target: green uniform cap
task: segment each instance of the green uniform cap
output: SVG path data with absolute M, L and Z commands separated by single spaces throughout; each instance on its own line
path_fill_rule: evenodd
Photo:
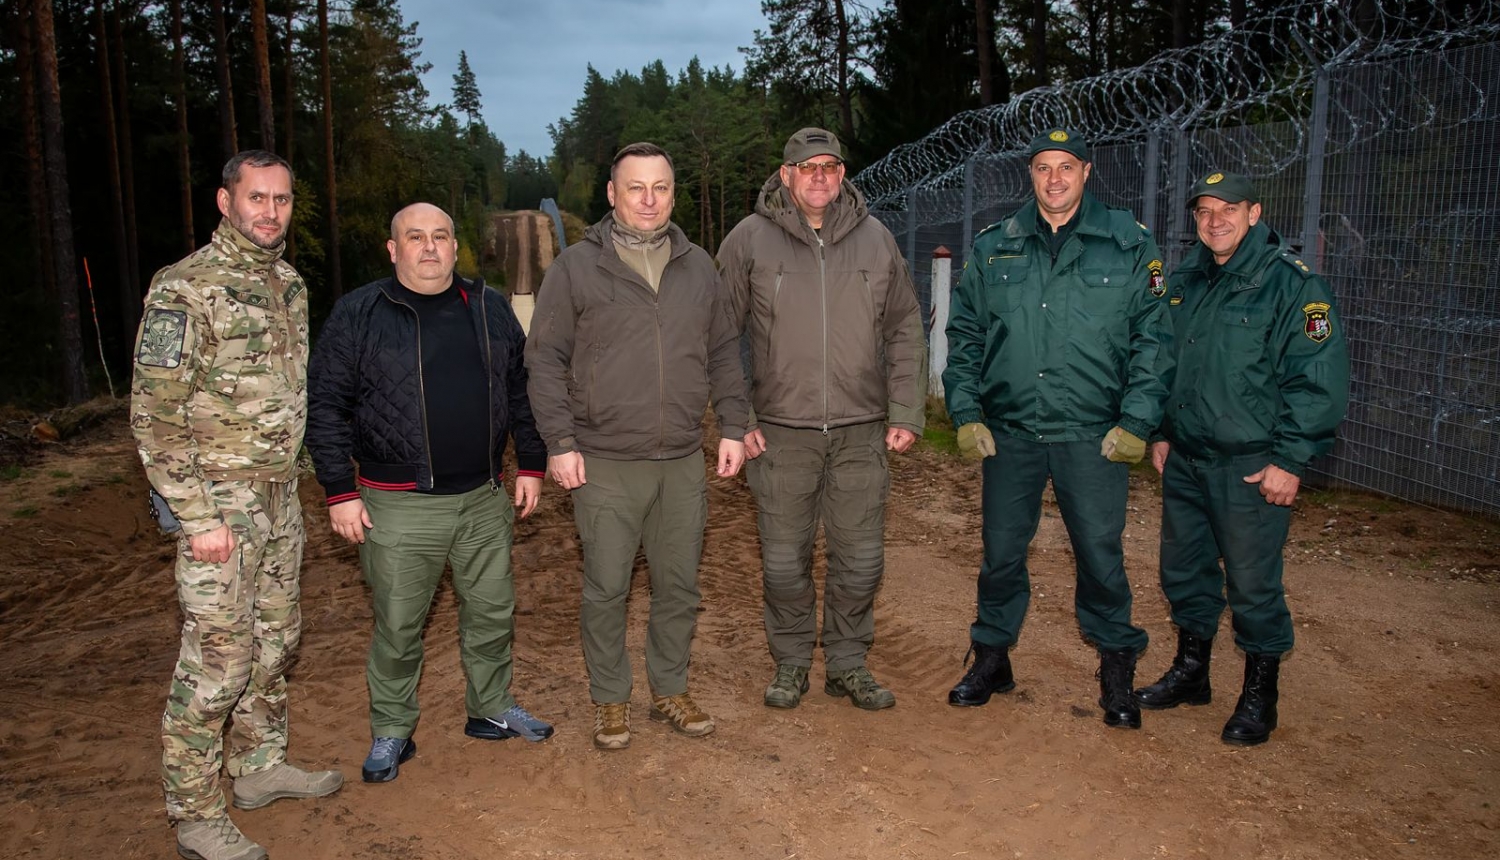
M 801 129 L 790 137 L 785 145 L 783 164 L 795 164 L 803 162 L 820 155 L 830 155 L 842 161 L 844 157 L 841 145 L 838 139 L 831 131 L 810 127 Z
M 1070 154 L 1085 162 L 1090 161 L 1089 146 L 1081 134 L 1069 129 L 1058 127 L 1045 130 L 1033 138 L 1028 147 L 1027 156 L 1029 160 L 1041 152 L 1049 150 L 1059 150 Z
M 1210 196 L 1228 203 L 1237 203 L 1245 201 L 1258 202 L 1259 196 L 1251 179 L 1245 175 L 1227 172 L 1215 171 L 1198 180 L 1191 188 L 1187 200 L 1188 207 L 1193 207 L 1200 196 Z

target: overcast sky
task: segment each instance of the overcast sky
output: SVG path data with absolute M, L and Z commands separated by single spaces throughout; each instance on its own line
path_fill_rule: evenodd
M 460 50 L 466 51 L 480 89 L 485 122 L 512 155 L 524 148 L 530 155 L 550 155 L 553 146 L 545 127 L 570 113 L 581 94 L 589 63 L 607 78 L 622 69 L 634 73 L 659 58 L 673 77 L 696 55 L 706 67 L 730 65 L 742 73 L 745 61 L 736 48 L 751 45 L 755 28 L 767 29 L 758 0 L 451 0 L 398 0 L 405 22 L 417 22 L 423 61 L 433 64 L 425 80 L 433 104 L 452 103 L 452 82 Z

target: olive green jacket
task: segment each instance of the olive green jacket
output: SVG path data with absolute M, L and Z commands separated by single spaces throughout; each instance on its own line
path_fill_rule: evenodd
M 943 379 L 947 408 L 955 426 L 983 420 L 993 430 L 1041 442 L 1077 441 L 1100 437 L 1116 424 L 1144 440 L 1158 426 L 1170 383 L 1172 363 L 1171 336 L 1160 252 L 1148 230 L 1124 210 L 1109 208 L 1085 192 L 1076 226 L 1053 263 L 1045 237 L 1038 233 L 1036 201 L 980 233 L 954 290 L 947 330 L 949 356 Z
M 1254 226 L 1210 286 L 1211 253 L 1199 242 L 1170 277 L 1170 310 L 1176 334 L 1178 368 L 1160 434 L 1184 453 L 1206 457 L 1264 453 L 1270 463 L 1299 476 L 1309 460 L 1329 450 L 1348 404 L 1349 358 L 1343 327 L 1328 282 L 1314 273 L 1263 223 Z

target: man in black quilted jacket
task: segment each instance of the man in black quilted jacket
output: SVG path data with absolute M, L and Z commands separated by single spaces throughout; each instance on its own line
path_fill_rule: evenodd
M 395 275 L 361 287 L 338 301 L 318 340 L 310 362 L 308 446 L 328 501 L 333 531 L 359 546 L 362 568 L 373 595 L 375 628 L 367 666 L 373 744 L 362 770 L 365 782 L 390 782 L 416 749 L 412 736 L 419 716 L 416 693 L 423 661 L 422 634 L 427 613 L 446 564 L 451 564 L 459 608 L 461 656 L 466 676 L 467 736 L 491 740 L 520 737 L 537 743 L 552 735 L 552 727 L 518 705 L 510 692 L 514 594 L 510 560 L 514 512 L 503 492 L 502 462 L 508 438 L 514 438 L 518 464 L 513 501 L 524 519 L 539 499 L 546 457 L 528 402 L 523 332 L 507 301 L 499 292 L 453 274 L 458 246 L 451 217 L 435 206 L 418 202 L 395 214 L 388 246 Z

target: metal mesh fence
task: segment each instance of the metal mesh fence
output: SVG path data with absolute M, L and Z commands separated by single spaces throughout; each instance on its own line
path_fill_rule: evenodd
M 1272 122 L 1199 128 L 1143 124 L 1141 134 L 1096 147 L 1089 189 L 1105 203 L 1128 208 L 1154 231 L 1171 268 L 1195 239 L 1184 196 L 1193 179 L 1215 168 L 1245 172 L 1257 177 L 1266 219 L 1334 286 L 1353 358 L 1351 406 L 1334 451 L 1312 465 L 1313 477 L 1388 494 L 1405 500 L 1500 516 L 1500 149 L 1500 44 L 1490 38 L 1464 45 L 1446 39 L 1438 50 L 1368 53 L 1362 61 L 1327 66 L 1311 77 L 1305 115 L 1286 115 Z M 976 232 L 1015 209 L 1032 194 L 1019 147 L 977 147 L 963 163 L 927 174 L 900 193 L 888 192 L 875 209 L 908 256 L 925 310 L 931 308 L 931 257 L 940 245 L 952 251 L 954 272 L 960 271 Z

